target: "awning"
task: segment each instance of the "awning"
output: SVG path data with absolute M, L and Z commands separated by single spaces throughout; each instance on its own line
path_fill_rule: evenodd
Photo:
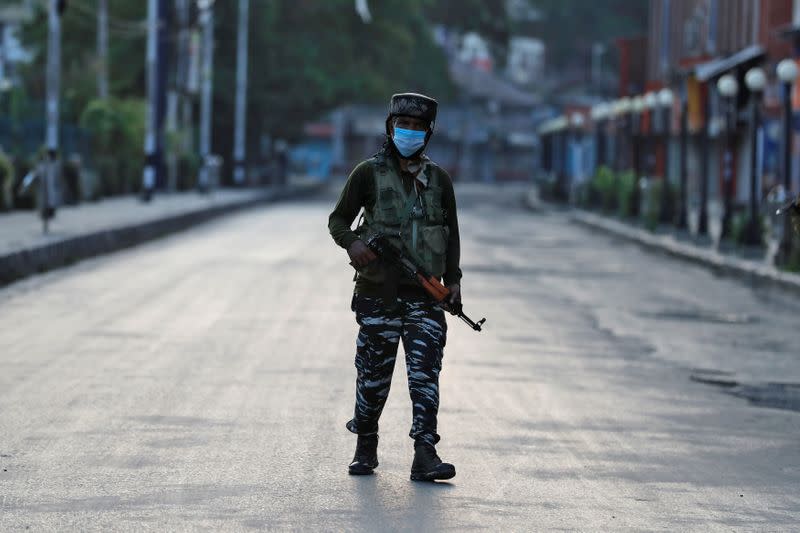
M 694 73 L 699 81 L 705 82 L 718 77 L 734 68 L 746 63 L 760 59 L 766 54 L 764 48 L 759 45 L 752 45 L 732 55 L 725 58 L 717 59 L 700 64 L 694 67 Z

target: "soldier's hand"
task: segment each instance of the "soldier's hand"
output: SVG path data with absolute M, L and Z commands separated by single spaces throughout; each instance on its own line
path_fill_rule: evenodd
M 447 287 L 450 291 L 450 295 L 448 298 L 448 304 L 457 304 L 461 303 L 461 292 L 460 285 L 456 283 L 457 284 L 452 284 Z
M 363 267 L 377 259 L 376 255 L 360 238 L 352 243 L 347 250 L 347 252 L 352 262 L 358 267 Z

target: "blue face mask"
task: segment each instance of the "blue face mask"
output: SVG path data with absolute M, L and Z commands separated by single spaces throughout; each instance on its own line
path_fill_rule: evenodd
M 414 130 L 403 129 L 395 127 L 394 130 L 393 141 L 398 150 L 403 157 L 408 157 L 416 152 L 424 146 L 427 132 Z

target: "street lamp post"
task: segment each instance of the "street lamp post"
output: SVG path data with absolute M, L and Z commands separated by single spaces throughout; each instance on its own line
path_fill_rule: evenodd
M 654 168 L 653 162 L 656 146 L 654 135 L 656 131 L 656 115 L 658 112 L 659 103 L 657 94 L 654 92 L 649 92 L 644 95 L 644 102 L 648 116 L 648 129 L 644 140 L 645 144 L 645 151 L 646 157 L 644 171 L 646 175 L 651 176 Z
M 569 182 L 567 191 L 568 197 L 568 201 L 574 200 L 574 193 L 576 185 L 582 180 L 583 158 L 582 131 L 585 121 L 583 114 L 579 112 L 573 112 L 570 116 L 569 121 L 572 131 L 572 137 L 573 157 L 572 161 L 573 171 L 569 178 Z
M 646 133 L 642 125 L 642 139 L 644 159 L 642 166 L 643 173 L 648 181 L 648 185 L 651 184 L 655 173 L 658 145 L 658 140 L 655 135 L 656 131 L 656 121 L 659 103 L 657 94 L 654 92 L 648 92 L 644 95 L 643 100 L 648 119 L 647 123 L 648 125 Z M 640 180 L 637 180 L 637 195 L 638 199 L 639 215 L 645 215 L 642 211 L 641 206 L 646 205 L 648 210 L 651 209 L 649 197 L 642 198 L 642 192 Z
M 712 120 L 710 113 L 711 106 L 710 91 L 706 91 L 704 99 L 705 103 L 704 129 L 702 139 L 701 160 L 700 184 L 700 200 L 697 230 L 697 235 L 703 238 L 707 238 L 709 233 L 708 220 L 708 203 L 711 160 L 710 153 L 711 150 Z
M 246 118 L 247 96 L 248 42 L 249 10 L 249 0 L 239 0 L 239 26 L 237 48 L 236 101 L 236 114 L 234 152 L 235 167 L 234 172 L 234 184 L 239 185 L 244 185 L 246 178 L 245 158 L 246 154 Z
M 639 204 L 639 179 L 641 174 L 642 150 L 643 123 L 642 116 L 646 106 L 643 95 L 633 98 L 631 103 L 632 119 L 632 138 L 633 148 L 632 152 L 634 177 L 631 205 L 631 215 L 638 216 L 639 212 L 638 208 Z
M 793 136 L 792 135 L 792 105 L 791 98 L 792 86 L 798 75 L 798 68 L 796 62 L 792 59 L 784 59 L 777 66 L 776 73 L 783 86 L 783 119 L 782 160 L 783 187 L 786 198 L 791 197 L 792 189 L 792 177 L 791 158 Z M 789 217 L 783 217 L 784 226 L 777 257 L 778 261 L 785 262 L 790 257 L 792 242 L 792 231 Z
M 48 222 L 55 214 L 55 187 L 59 171 L 58 158 L 59 142 L 60 99 L 61 77 L 61 16 L 65 4 L 57 0 L 50 0 L 48 7 L 48 34 L 47 57 L 46 86 L 46 116 L 47 120 L 46 135 L 47 160 L 39 176 L 41 197 L 41 206 L 40 213 L 43 223 L 44 234 L 48 232 Z
M 157 167 L 157 138 L 159 134 L 157 122 L 158 107 L 157 103 L 158 95 L 158 71 L 157 44 L 159 27 L 159 0 L 148 0 L 147 6 L 147 23 L 146 66 L 147 104 L 145 143 L 144 147 L 145 155 L 145 165 L 143 170 L 141 199 L 147 203 L 151 200 L 156 183 Z
M 681 89 L 680 102 L 680 153 L 679 170 L 680 174 L 679 195 L 679 208 L 676 226 L 679 230 L 683 230 L 687 229 L 688 173 L 688 97 L 685 82 Z
M 662 126 L 661 130 L 664 155 L 664 174 L 662 184 L 663 184 L 661 198 L 661 215 L 660 220 L 664 223 L 670 223 L 673 221 L 672 208 L 672 201 L 670 185 L 670 152 L 671 114 L 674 97 L 672 91 L 668 88 L 663 88 L 658 94 L 658 101 L 662 110 Z
M 717 88 L 725 103 L 724 112 L 725 120 L 726 142 L 723 173 L 724 181 L 724 212 L 723 216 L 721 238 L 730 236 L 732 212 L 733 170 L 734 131 L 735 123 L 733 116 L 735 112 L 735 98 L 738 92 L 738 84 L 735 78 L 729 74 L 721 76 L 717 83 Z
M 748 71 L 745 77 L 745 83 L 751 93 L 750 101 L 751 111 L 751 131 L 750 186 L 750 215 L 745 237 L 745 242 L 750 245 L 760 245 L 762 241 L 762 231 L 759 219 L 758 168 L 757 154 L 758 148 L 758 132 L 760 120 L 760 101 L 763 90 L 766 84 L 766 76 L 763 70 L 757 66 Z
M 202 159 L 198 184 L 200 192 L 207 192 L 210 185 L 210 171 L 209 167 L 211 151 L 212 94 L 213 88 L 213 73 L 214 23 L 213 12 L 214 0 L 198 0 L 197 4 L 201 14 L 201 23 L 203 30 L 203 39 L 201 108 L 200 154 Z
M 596 155 L 595 160 L 596 166 L 599 167 L 605 164 L 607 137 L 605 129 L 605 123 L 607 115 L 606 104 L 602 103 L 592 108 L 591 115 L 595 128 L 595 151 Z
M 614 131 L 614 136 L 615 140 L 614 147 L 614 169 L 617 174 L 625 170 L 627 162 L 626 157 L 627 151 L 625 145 L 630 138 L 630 122 L 629 118 L 630 104 L 630 98 L 624 97 L 614 102 L 612 106 L 613 112 L 615 118 Z

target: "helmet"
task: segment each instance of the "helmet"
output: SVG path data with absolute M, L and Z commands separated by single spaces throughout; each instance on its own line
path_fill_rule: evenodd
M 430 97 L 420 94 L 411 92 L 394 94 L 391 99 L 388 116 L 386 120 L 386 134 L 391 138 L 390 131 L 390 127 L 392 119 L 397 116 L 404 116 L 416 118 L 426 121 L 428 124 L 428 130 L 425 141 L 425 145 L 417 153 L 412 154 L 411 158 L 418 156 L 424 149 L 432 134 L 437 114 L 438 104 L 436 100 Z

